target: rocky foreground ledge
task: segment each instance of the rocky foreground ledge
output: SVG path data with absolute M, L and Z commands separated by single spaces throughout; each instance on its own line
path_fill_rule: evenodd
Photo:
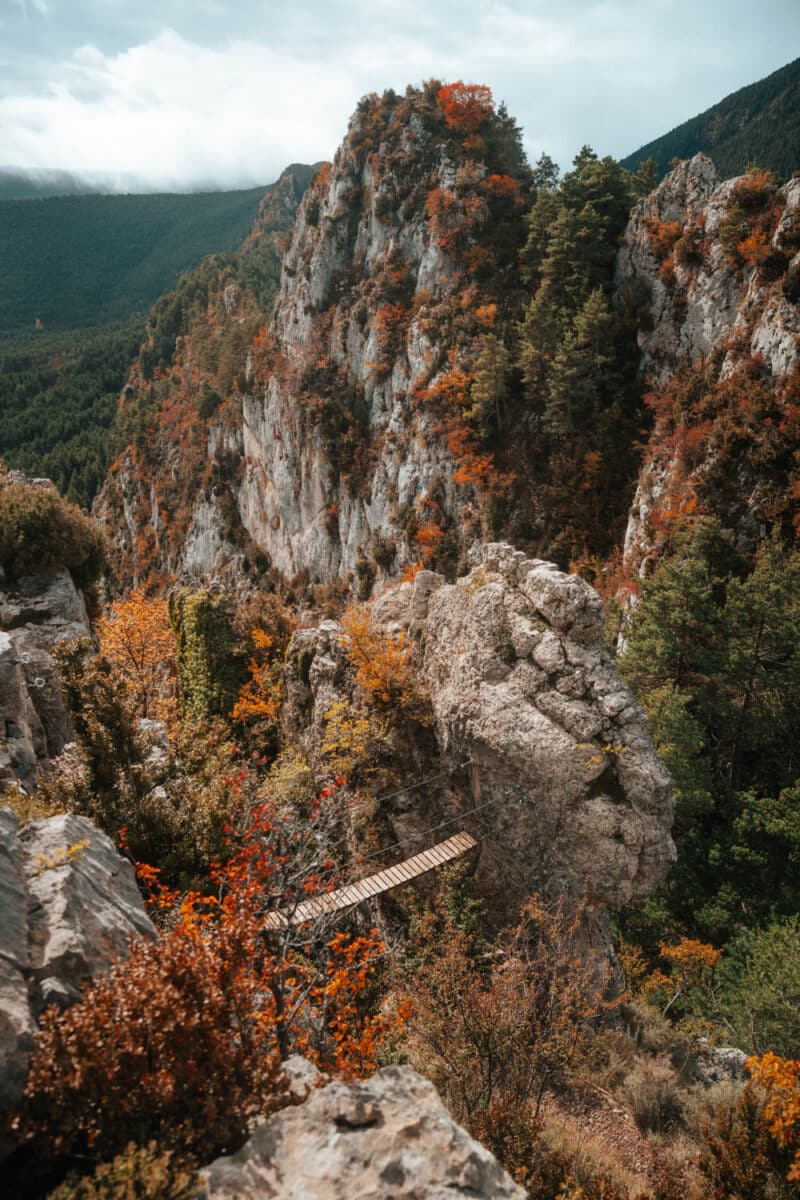
M 207 1200 L 404 1200 L 524 1200 L 525 1192 L 516 1185 L 489 1151 L 452 1120 L 433 1086 L 409 1066 L 390 1066 L 378 1072 L 366 1082 L 323 1081 L 306 1061 L 294 1058 L 286 1065 L 291 1076 L 303 1075 L 305 1099 L 300 1105 L 281 1110 L 256 1128 L 250 1139 L 236 1154 L 219 1158 L 201 1173 Z

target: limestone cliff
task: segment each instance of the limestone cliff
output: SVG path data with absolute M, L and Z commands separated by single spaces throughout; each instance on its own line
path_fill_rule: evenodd
M 57 755 L 72 738 L 73 733 L 70 719 L 59 691 L 52 651 L 56 645 L 91 635 L 84 599 L 66 567 L 38 575 L 28 575 L 11 582 L 0 576 L 0 711 L 4 723 L 0 731 L 0 793 L 6 788 L 20 785 L 29 788 L 35 783 L 40 763 Z
M 617 261 L 617 292 L 638 307 L 641 369 L 651 388 L 649 400 L 655 419 L 631 512 L 625 542 L 625 564 L 630 574 L 643 573 L 676 518 L 701 510 L 716 514 L 734 531 L 741 549 L 748 552 L 775 522 L 790 525 L 796 511 L 800 325 L 800 179 L 793 179 L 780 189 L 765 171 L 718 183 L 711 160 L 700 154 L 676 167 L 651 194 L 635 204 Z
M 318 583 L 355 572 L 370 578 L 420 558 L 429 541 L 449 538 L 457 557 L 465 526 L 473 537 L 482 527 L 472 466 L 485 474 L 446 394 L 516 284 L 511 273 L 521 230 L 523 160 L 507 118 L 487 111 L 483 137 L 456 136 L 437 107 L 435 87 L 399 96 L 365 97 L 332 164 L 321 167 L 300 205 L 284 258 L 273 320 L 254 329 L 253 301 L 246 288 L 222 275 L 208 292 L 208 306 L 180 340 L 177 354 L 160 378 L 134 380 L 125 404 L 133 410 L 149 388 L 152 419 L 114 467 L 99 508 L 117 537 L 123 576 L 134 579 L 156 569 L 170 574 L 217 575 L 232 558 L 270 563 L 288 579 L 302 572 Z M 211 402 L 203 403 L 204 374 L 218 342 L 228 341 L 236 361 Z

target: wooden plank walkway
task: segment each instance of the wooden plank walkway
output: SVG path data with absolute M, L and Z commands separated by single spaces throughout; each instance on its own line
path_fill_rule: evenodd
M 329 913 L 354 906 L 368 899 L 393 889 L 466 853 L 478 844 L 469 833 L 462 832 L 394 866 L 334 891 L 314 897 L 300 904 L 289 916 L 277 911 L 269 913 L 264 924 L 267 929 L 278 929 L 312 920 Z

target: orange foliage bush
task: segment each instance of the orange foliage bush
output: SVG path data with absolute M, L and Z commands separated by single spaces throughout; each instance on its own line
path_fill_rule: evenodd
M 643 991 L 648 995 L 659 993 L 667 997 L 662 1011 L 665 1015 L 678 1000 L 692 992 L 708 986 L 711 977 L 722 956 L 722 951 L 696 939 L 684 938 L 674 945 L 660 944 L 660 956 L 670 967 L 669 975 L 657 969 L 643 982 Z
M 437 96 L 437 104 L 449 128 L 460 135 L 473 135 L 477 133 L 488 115 L 494 111 L 493 97 L 490 88 L 484 85 L 467 84 L 460 80 L 440 87 Z
M 385 364 L 391 368 L 393 358 L 399 348 L 402 336 L 408 317 L 408 312 L 402 304 L 385 304 L 378 309 L 373 320 L 372 326 L 375 334 L 376 346 L 382 360 L 390 360 Z
M 390 636 L 378 630 L 367 606 L 353 606 L 344 613 L 342 620 L 347 655 L 356 672 L 356 682 L 370 698 L 384 704 L 398 703 L 402 708 L 411 702 L 415 691 L 411 658 L 411 646 L 404 631 Z
M 662 261 L 670 256 L 683 231 L 683 227 L 680 221 L 665 222 L 655 217 L 648 220 L 646 224 L 651 249 L 657 258 Z
M 761 1057 L 751 1058 L 747 1066 L 755 1082 L 765 1090 L 767 1099 L 765 1113 L 772 1134 L 781 1146 L 794 1151 L 794 1158 L 789 1171 L 789 1179 L 800 1183 L 800 1060 L 786 1060 L 770 1052 Z
M 418 526 L 414 538 L 423 555 L 425 562 L 431 563 L 444 535 L 444 529 L 435 519 L 430 518 Z
M 282 698 L 282 687 L 280 673 L 269 654 L 273 644 L 273 637 L 263 630 L 255 629 L 251 635 L 255 653 L 251 657 L 248 663 L 249 679 L 242 687 L 232 713 L 233 720 L 243 723 L 258 720 L 276 721 L 279 716 Z
M 770 171 L 750 170 L 737 181 L 730 194 L 727 212 L 719 228 L 720 239 L 725 247 L 729 263 L 734 267 L 745 265 L 760 267 L 769 256 L 771 240 L 781 216 L 781 207 L 777 197 L 776 180 Z
M 769 1130 L 769 1118 L 761 1098 L 752 1085 L 747 1085 L 738 1100 L 720 1106 L 701 1127 L 703 1146 L 699 1161 L 701 1176 L 707 1187 L 702 1194 L 714 1200 L 740 1200 L 773 1197 L 777 1200 L 790 1200 L 796 1193 L 786 1179 L 789 1163 L 780 1143 Z
M 271 931 L 264 926 L 269 910 L 291 915 L 301 901 L 333 886 L 335 868 L 325 849 L 331 833 L 324 823 L 335 811 L 335 789 L 329 789 L 297 820 L 279 816 L 265 803 L 254 807 L 227 863 L 212 870 L 214 894 L 179 894 L 159 884 L 159 870 L 141 865 L 137 873 L 170 929 L 156 942 L 137 941 L 127 959 L 114 964 L 109 976 L 86 985 L 81 1001 L 66 1011 L 48 1010 L 32 1061 L 23 1114 L 14 1122 L 18 1137 L 41 1159 L 110 1158 L 132 1140 L 144 1145 L 151 1138 L 189 1160 L 203 1161 L 220 1152 L 233 1150 L 246 1137 L 249 1119 L 281 1103 L 280 1061 L 295 1050 L 313 1058 L 322 1068 L 356 1076 L 374 1068 L 376 1049 L 383 1038 L 403 1024 L 406 1008 L 374 1014 L 363 1000 L 383 948 L 376 931 L 354 937 L 341 933 L 326 941 L 325 927 L 285 923 Z

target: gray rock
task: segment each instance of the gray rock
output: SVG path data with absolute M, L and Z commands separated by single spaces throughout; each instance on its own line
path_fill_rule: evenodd
M 145 912 L 130 863 L 119 855 L 110 839 L 85 818 L 67 814 L 35 821 L 18 831 L 16 815 L 9 809 L 0 807 L 0 1113 L 19 1104 L 36 1033 L 35 1018 L 52 1002 L 64 1008 L 78 999 L 84 983 L 105 973 L 113 957 L 126 954 L 132 936 L 155 937 L 155 929 Z M 0 1155 L 9 1148 L 0 1146 Z
M 208 1200 L 386 1200 L 522 1200 L 525 1194 L 502 1169 L 492 1155 L 451 1119 L 433 1086 L 408 1066 L 391 1066 L 380 1071 L 366 1082 L 349 1084 L 336 1080 L 311 1093 L 302 1105 L 284 1109 L 258 1127 L 244 1147 L 234 1155 L 218 1159 L 201 1173 Z
M 482 843 L 475 878 L 493 907 L 511 918 L 523 898 L 544 887 L 586 896 L 591 911 L 601 920 L 604 906 L 618 907 L 651 893 L 676 857 L 670 833 L 673 813 L 672 781 L 652 745 L 645 718 L 604 647 L 599 597 L 585 582 L 543 562 L 533 562 L 506 544 L 475 546 L 470 574 L 452 584 L 428 578 L 391 589 L 372 604 L 373 619 L 389 633 L 405 626 L 419 642 L 417 670 L 432 703 L 437 759 L 407 764 L 408 782 L 452 767 L 446 785 L 410 791 L 405 799 L 383 810 L 398 839 L 422 837 L 427 829 L 453 817 Z M 285 720 L 288 735 L 299 740 L 312 762 L 318 762 L 328 708 L 350 694 L 341 629 L 330 621 L 300 633 L 288 657 Z M 300 653 L 305 656 L 305 685 L 297 665 Z
M 29 1057 L 34 1043 L 35 1025 L 29 1004 L 28 985 L 29 955 L 27 929 L 27 908 L 28 900 L 22 862 L 22 848 L 18 838 L 16 816 L 8 809 L 0 808 L 0 1113 L 17 1102 L 24 1087 Z
M 745 1064 L 749 1055 L 737 1047 L 720 1047 L 710 1045 L 706 1039 L 700 1039 L 699 1048 L 690 1061 L 690 1074 L 695 1081 L 705 1086 L 709 1087 L 722 1082 L 739 1080 L 745 1078 Z
M 73 736 L 71 721 L 57 686 L 52 651 L 57 644 L 92 636 L 83 598 L 66 569 L 60 569 L 47 574 L 20 578 L 12 587 L 7 581 L 0 586 L 0 712 L 5 725 L 0 730 L 0 791 L 19 786 L 28 789 L 35 783 L 39 767 L 44 760 L 58 755 Z
M 126 952 L 131 935 L 154 937 L 156 932 L 144 909 L 131 864 L 119 855 L 111 840 L 86 818 L 68 813 L 28 823 L 20 834 L 29 896 L 28 925 L 31 979 L 36 982 L 53 976 L 77 998 L 83 983 L 103 972 L 112 958 Z M 64 860 L 71 847 L 77 847 L 86 842 L 86 846 Z

